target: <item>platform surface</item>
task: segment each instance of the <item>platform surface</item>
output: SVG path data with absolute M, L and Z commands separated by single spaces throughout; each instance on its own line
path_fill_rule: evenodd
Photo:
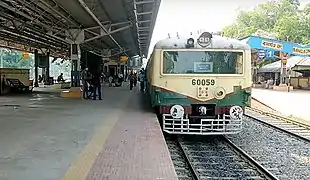
M 252 91 L 252 97 L 260 101 L 274 109 L 287 116 L 292 115 L 296 117 L 301 118 L 310 122 L 310 113 L 309 109 L 310 97 L 310 91 L 300 90 L 296 90 L 289 92 L 276 91 L 272 90 L 259 89 L 253 88 Z
M 124 175 L 128 173 L 128 177 L 140 177 L 146 173 L 145 179 L 156 179 L 151 177 L 155 171 L 156 176 L 170 178 L 168 171 L 173 175 L 175 174 L 168 150 L 164 143 L 158 124 L 152 115 L 140 112 L 133 106 L 128 105 L 129 100 L 133 98 L 137 92 L 131 91 L 127 88 L 103 88 L 103 101 L 72 99 L 65 99 L 58 97 L 60 93 L 47 93 L 31 95 L 4 97 L 0 97 L 0 180 L 51 180 L 70 179 L 74 180 L 85 179 L 96 179 L 93 175 L 99 173 L 105 175 L 103 179 L 114 179 L 115 173 Z M 162 160 L 147 163 L 155 157 Z M 126 171 L 122 167 L 129 167 L 129 164 L 133 165 Z M 99 168 L 100 164 L 106 165 L 103 169 Z M 140 167 L 146 167 L 146 170 L 141 170 Z M 135 126 L 142 127 L 138 131 Z M 152 143 L 145 143 L 145 139 Z M 142 122 L 143 125 L 135 124 Z M 131 123 L 125 121 L 136 121 Z
M 132 96 L 122 112 L 103 149 L 100 153 L 86 179 L 89 180 L 100 180 L 104 179 L 119 180 L 176 180 L 178 179 L 174 169 L 173 163 L 170 157 L 169 151 L 165 141 L 155 114 L 151 112 L 149 107 L 148 109 L 149 102 L 143 101 L 140 94 L 137 99 L 137 96 Z M 144 112 L 140 111 L 144 108 Z

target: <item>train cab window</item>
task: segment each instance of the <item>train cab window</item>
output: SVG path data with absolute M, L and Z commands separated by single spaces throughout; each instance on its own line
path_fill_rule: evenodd
M 163 58 L 163 73 L 166 74 L 243 74 L 243 52 L 219 51 L 164 51 Z
M 238 74 L 242 74 L 243 70 L 242 62 L 243 60 L 243 55 L 241 54 L 237 54 L 235 72 Z
M 174 58 L 173 57 L 173 53 L 165 52 L 164 53 L 164 63 L 163 65 L 164 69 L 164 73 L 166 73 L 170 74 L 174 73 L 174 61 L 173 63 Z

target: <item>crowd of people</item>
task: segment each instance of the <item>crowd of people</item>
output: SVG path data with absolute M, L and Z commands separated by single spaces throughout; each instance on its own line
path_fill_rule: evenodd
M 140 83 L 140 91 L 144 93 L 145 87 L 146 77 L 146 73 L 144 69 L 142 68 L 138 75 L 136 72 L 132 71 L 125 77 L 122 73 L 118 73 L 117 75 L 108 75 L 104 73 L 97 73 L 91 74 L 88 69 L 89 68 L 86 68 L 82 71 L 81 76 L 83 91 L 83 98 L 86 99 L 91 99 L 96 100 L 97 98 L 102 101 L 101 84 L 107 82 L 110 88 L 111 87 L 118 87 L 122 86 L 123 82 L 129 80 L 129 89 L 131 90 L 138 85 L 137 84 L 138 80 Z
M 92 74 L 88 71 L 88 68 L 86 68 L 82 71 L 81 75 L 83 91 L 83 98 L 85 99 L 89 99 L 91 98 L 96 101 L 97 95 L 99 100 L 102 100 L 101 85 L 101 75 L 100 73 L 96 73 Z

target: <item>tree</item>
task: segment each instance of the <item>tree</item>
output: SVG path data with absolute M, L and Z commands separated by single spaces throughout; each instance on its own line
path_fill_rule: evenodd
M 23 57 L 23 52 L 17 51 L 18 50 L 5 49 L 1 48 L 0 51 L 2 52 L 0 55 L 2 59 L 3 67 L 6 68 L 20 68 L 29 69 L 33 67 L 34 63 L 34 56 L 32 55 L 28 56 L 30 57 L 25 59 Z
M 2 58 L 2 62 L 3 68 L 11 68 L 26 69 L 30 69 L 30 75 L 32 79 L 34 76 L 34 54 L 29 54 L 29 58 L 24 59 L 23 56 L 23 52 L 15 50 L 0 48 L 0 58 Z M 54 62 L 50 64 L 50 75 L 56 77 L 61 73 L 65 74 L 64 75 L 64 78 L 69 79 L 71 76 L 71 63 L 72 62 L 59 59 Z M 40 73 L 40 68 L 39 70 L 39 75 Z
M 306 5 L 304 9 L 299 10 L 300 2 L 297 0 L 282 0 L 278 1 L 270 1 L 266 3 L 258 5 L 253 11 L 240 11 L 237 17 L 236 22 L 224 28 L 223 31 L 224 36 L 239 38 L 251 35 L 252 34 L 259 30 L 277 34 L 277 39 L 281 40 L 294 42 L 304 44 L 310 43 L 310 33 L 309 35 L 310 27 L 309 23 L 310 21 L 310 3 Z

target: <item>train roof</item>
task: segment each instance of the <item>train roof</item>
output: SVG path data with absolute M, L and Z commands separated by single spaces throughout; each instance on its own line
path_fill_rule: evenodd
M 212 35 L 212 37 L 210 41 L 210 45 L 206 46 L 208 47 L 203 47 L 199 45 L 198 40 L 199 37 L 180 37 L 170 38 L 164 39 L 159 41 L 155 44 L 154 49 L 189 49 L 186 45 L 189 38 L 193 38 L 194 40 L 194 47 L 190 48 L 191 49 L 228 49 L 245 50 L 249 50 L 251 49 L 249 45 L 239 40 L 226 37 L 224 37 L 216 35 Z

